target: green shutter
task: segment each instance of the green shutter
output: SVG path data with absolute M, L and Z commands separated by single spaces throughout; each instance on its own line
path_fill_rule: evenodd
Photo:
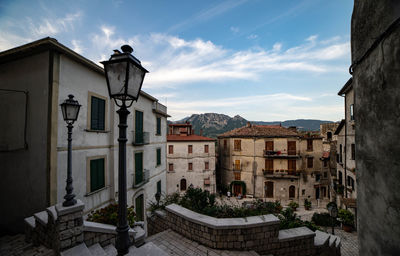
M 92 160 L 90 162 L 90 192 L 92 192 L 102 188 L 105 186 L 105 182 L 104 163 L 104 158 L 100 159 Z
M 157 117 L 156 121 L 157 119 L 157 129 L 156 133 L 157 135 L 161 135 L 161 118 L 159 117 Z
M 90 129 L 95 130 L 104 130 L 105 128 L 105 100 L 95 97 L 91 96 L 91 125 Z
M 105 130 L 105 100 L 101 99 L 98 99 L 98 130 Z
M 157 148 L 157 157 L 156 161 L 157 159 L 156 163 L 157 161 L 157 166 L 160 165 L 161 165 L 161 148 Z
M 161 181 L 158 181 L 157 184 L 157 193 L 161 194 Z
M 143 202 L 144 202 L 143 198 L 143 194 L 139 196 L 138 196 L 135 201 L 136 209 L 136 221 L 143 221 L 144 219 L 144 214 L 143 210 L 144 210 Z
M 135 110 L 135 142 L 139 144 L 142 143 L 143 143 L 143 112 Z
M 142 182 L 143 180 L 143 153 L 141 152 L 137 153 L 135 153 L 135 184 L 138 184 Z

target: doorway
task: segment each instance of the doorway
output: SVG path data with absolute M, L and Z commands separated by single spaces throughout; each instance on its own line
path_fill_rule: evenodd
M 268 198 L 273 198 L 274 183 L 270 181 L 266 181 L 268 182 L 265 182 L 265 196 Z
M 141 195 L 136 198 L 135 201 L 136 217 L 134 218 L 138 221 L 144 221 L 144 198 L 142 193 Z

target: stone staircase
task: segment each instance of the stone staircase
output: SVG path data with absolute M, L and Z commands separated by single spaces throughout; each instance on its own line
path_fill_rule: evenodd
M 325 256 L 332 256 L 341 255 L 341 250 L 340 252 L 341 244 L 341 239 L 337 236 L 323 232 L 317 230 L 315 233 L 316 235 L 314 238 L 314 246 L 316 247 L 318 255 Z

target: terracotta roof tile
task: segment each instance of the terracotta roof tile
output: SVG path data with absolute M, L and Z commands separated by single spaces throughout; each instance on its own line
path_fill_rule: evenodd
M 278 125 L 254 125 L 250 126 L 246 126 L 229 131 L 222 134 L 217 137 L 288 137 L 299 136 L 298 132 Z
M 167 135 L 167 141 L 215 141 L 215 139 L 202 136 L 191 134 L 193 135 L 184 136 L 172 134 L 173 135 Z

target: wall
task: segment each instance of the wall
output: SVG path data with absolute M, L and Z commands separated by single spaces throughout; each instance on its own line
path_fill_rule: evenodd
M 0 235 L 4 232 L 15 232 L 23 230 L 23 224 L 22 219 L 46 207 L 49 203 L 47 180 L 48 178 L 47 146 L 49 87 L 49 52 L 45 52 L 28 57 L 16 60 L 0 65 L 0 89 L 10 89 L 28 91 L 27 126 L 27 148 L 18 151 L 4 152 L 0 152 L 0 161 L 2 177 L 0 180 L 1 191 L 0 196 L 0 203 L 4 206 L 0 223 Z M 4 133 L 4 127 L 12 127 L 11 123 L 2 123 L 2 127 L 0 133 Z M 2 117 L 6 116 L 6 108 L 0 108 L 0 114 Z M 9 106 L 14 102 L 3 102 L 1 103 Z M 20 134 L 13 134 L 13 130 L 9 130 L 12 136 L 20 136 Z M 14 129 L 17 132 L 21 129 Z
M 167 164 L 172 163 L 174 166 L 174 172 L 167 172 L 167 193 L 172 193 L 180 190 L 180 180 L 185 177 L 187 186 L 187 187 L 191 184 L 196 187 L 209 190 L 211 193 L 215 193 L 215 167 L 216 163 L 215 152 L 215 145 L 214 141 L 204 141 L 200 142 L 188 141 L 183 142 L 169 141 L 167 144 L 167 152 L 169 144 L 173 146 L 173 154 L 167 154 Z M 204 185 L 204 178 L 210 178 L 210 186 Z M 192 145 L 193 154 L 188 154 L 188 145 Z M 204 153 L 204 146 L 209 145 L 209 153 Z M 205 171 L 205 162 L 209 162 L 209 169 Z M 192 163 L 192 171 L 188 171 L 188 163 Z
M 355 126 L 357 150 L 357 192 L 359 251 L 359 255 L 400 255 L 400 194 L 398 190 L 400 183 L 400 135 L 399 131 L 400 123 L 400 92 L 399 88 L 400 80 L 400 30 L 398 25 L 395 30 L 391 33 L 373 50 L 369 56 L 354 69 L 353 82 L 355 97 L 355 113 L 356 119 Z M 358 60 L 379 36 L 392 22 L 400 17 L 400 2 L 395 0 L 384 0 L 380 1 L 368 0 L 355 0 L 351 26 L 352 30 L 351 40 L 352 52 L 352 61 Z

